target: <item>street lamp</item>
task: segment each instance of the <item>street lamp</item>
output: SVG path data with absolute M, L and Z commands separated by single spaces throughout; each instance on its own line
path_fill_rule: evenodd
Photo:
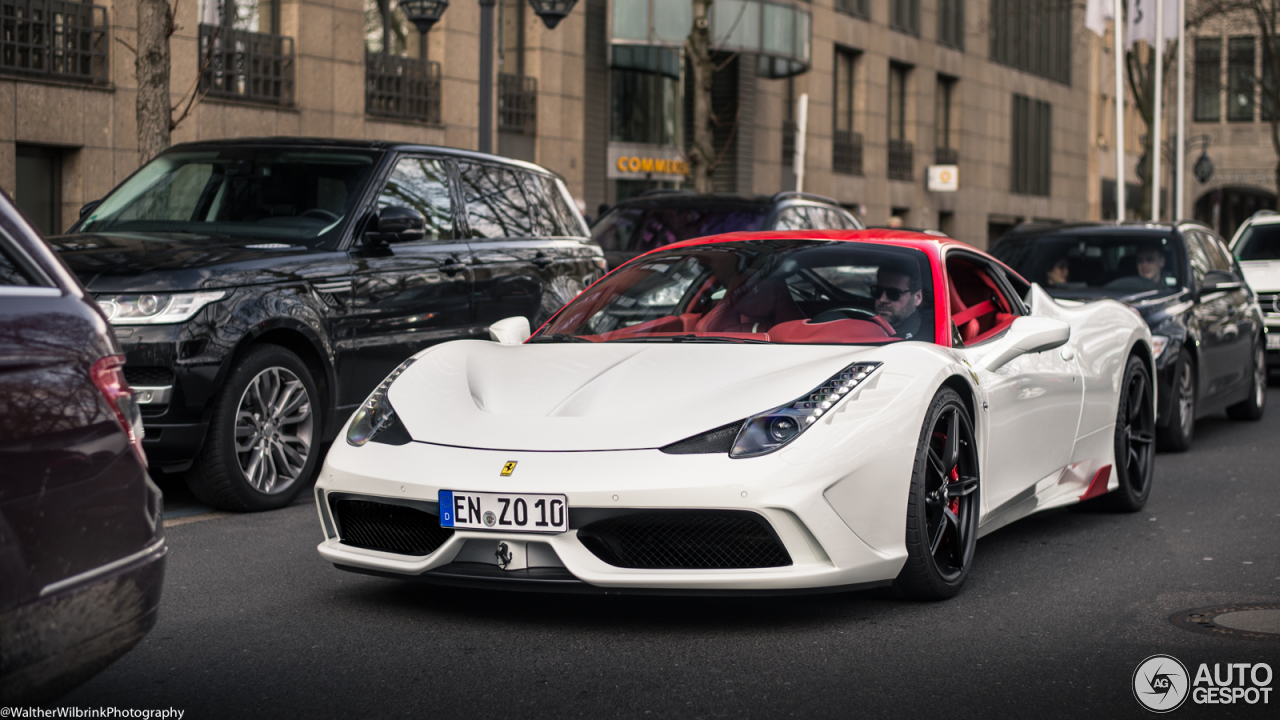
M 493 78 L 494 12 L 495 0 L 478 0 L 481 7 L 480 44 L 479 151 L 487 153 L 492 152 Z M 441 17 L 449 5 L 449 0 L 398 0 L 399 7 L 424 36 Z M 548 29 L 554 29 L 562 19 L 569 15 L 578 0 L 529 0 L 530 5 Z

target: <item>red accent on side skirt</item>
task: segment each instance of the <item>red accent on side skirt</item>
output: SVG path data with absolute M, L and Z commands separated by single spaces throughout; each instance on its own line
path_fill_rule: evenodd
M 1106 465 L 1100 468 L 1084 493 L 1080 498 L 1081 502 L 1106 494 L 1111 471 L 1111 465 Z

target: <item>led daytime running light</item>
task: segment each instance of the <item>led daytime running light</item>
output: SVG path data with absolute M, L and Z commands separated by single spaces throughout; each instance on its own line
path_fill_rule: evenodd
M 882 364 L 874 362 L 859 362 L 848 366 L 806 395 L 791 403 L 747 419 L 738 435 L 729 456 L 736 458 L 754 457 L 772 452 L 791 442 L 824 415 L 832 411 L 837 404 L 876 370 Z
M 188 320 L 204 307 L 225 297 L 227 292 L 221 290 L 171 294 L 158 293 L 154 294 L 106 295 L 97 296 L 96 301 L 112 325 L 176 324 Z
M 380 432 L 388 427 L 395 418 L 395 413 L 386 396 L 390 386 L 417 358 L 411 357 L 394 370 L 370 395 L 353 416 L 347 434 L 347 441 L 350 445 L 358 447 L 363 446 Z

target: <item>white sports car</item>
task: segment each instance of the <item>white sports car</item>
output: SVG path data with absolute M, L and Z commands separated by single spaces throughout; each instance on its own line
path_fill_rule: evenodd
M 957 242 L 913 233 L 877 230 L 731 234 L 675 244 L 637 258 L 592 285 L 531 336 L 523 317 L 501 321 L 490 330 L 496 341 L 463 340 L 428 347 L 403 364 L 365 401 L 329 453 L 314 490 L 325 537 L 319 554 L 344 570 L 453 584 L 612 592 L 787 592 L 892 586 L 905 598 L 942 598 L 956 594 L 967 576 L 979 536 L 1034 512 L 1093 499 L 1130 512 L 1143 506 L 1151 489 L 1155 410 L 1150 333 L 1138 313 L 1112 300 L 1064 306 L 989 256 Z

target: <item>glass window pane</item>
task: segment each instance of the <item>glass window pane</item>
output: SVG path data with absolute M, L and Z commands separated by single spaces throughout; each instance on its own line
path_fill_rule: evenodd
M 795 15 L 792 8 L 778 5 L 766 4 L 764 8 L 764 19 L 763 50 L 767 53 L 788 56 L 794 56 L 793 42 L 794 38 L 794 21 Z
M 713 41 L 719 47 L 739 49 L 750 52 L 758 51 L 761 43 L 760 30 L 760 20 L 761 10 L 759 5 L 741 0 L 717 0 L 713 5 Z
M 431 240 L 453 238 L 452 209 L 448 183 L 446 163 L 438 159 L 414 158 L 403 158 L 398 161 L 392 174 L 379 196 L 377 202 L 379 209 L 390 206 L 410 207 L 422 213 L 425 218 L 426 239 Z
M 0 244 L 0 286 L 30 286 L 37 285 L 13 258 L 4 246 Z
M 476 238 L 526 237 L 534 234 L 531 210 L 514 171 L 504 168 L 482 164 L 460 163 L 461 188 L 465 204 L 470 233 L 469 237 Z
M 1221 70 L 1222 51 L 1221 38 L 1197 38 L 1195 46 L 1195 75 L 1194 120 L 1205 122 L 1217 122 L 1220 118 L 1220 98 L 1222 85 Z
M 1228 54 L 1228 120 L 1251 122 L 1254 117 L 1254 92 L 1255 50 L 1253 37 L 1235 37 L 1229 39 Z
M 613 0 L 613 39 L 647 40 L 649 28 L 649 0 Z
M 691 31 L 692 23 L 692 3 L 688 0 L 653 0 L 653 28 L 656 41 L 678 45 L 682 44 Z

